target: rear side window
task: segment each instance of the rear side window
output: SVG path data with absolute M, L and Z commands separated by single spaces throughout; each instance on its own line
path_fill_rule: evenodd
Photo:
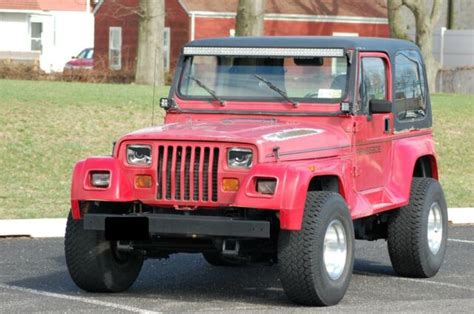
M 394 94 L 394 101 L 397 119 L 401 121 L 407 121 L 417 119 L 423 119 L 426 115 L 426 91 L 424 74 L 422 66 L 422 62 L 418 53 L 414 51 L 402 51 L 397 54 L 395 58 L 395 71 Z

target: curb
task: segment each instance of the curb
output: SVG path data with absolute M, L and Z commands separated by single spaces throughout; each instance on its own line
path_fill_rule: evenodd
M 48 219 L 22 219 L 0 220 L 0 237 L 19 237 L 23 236 L 27 237 L 38 238 L 65 237 L 64 236 L 67 219 L 63 218 L 52 218 Z M 474 224 L 474 208 L 448 208 L 448 221 L 453 224 Z
M 56 219 L 22 219 L 0 220 L 0 237 L 19 237 L 23 236 L 37 238 L 64 237 L 66 224 L 67 219 L 63 218 Z
M 448 221 L 454 224 L 474 224 L 474 208 L 448 208 Z

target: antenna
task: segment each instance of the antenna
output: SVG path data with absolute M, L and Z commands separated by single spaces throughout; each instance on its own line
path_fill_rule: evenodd
M 156 73 L 157 63 L 156 65 L 157 57 L 157 47 L 155 47 L 154 64 L 154 68 L 153 83 L 153 87 L 152 106 L 152 113 L 151 126 L 155 125 L 154 124 L 154 120 L 155 104 L 156 83 Z

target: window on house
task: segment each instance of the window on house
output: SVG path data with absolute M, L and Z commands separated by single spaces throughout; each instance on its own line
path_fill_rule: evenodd
M 43 27 L 42 23 L 38 22 L 31 22 L 31 50 L 34 51 L 38 51 L 42 52 L 42 43 L 41 36 L 42 38 Z
M 109 32 L 109 68 L 115 70 L 120 70 L 122 67 L 121 61 L 122 57 L 121 55 L 122 49 L 122 27 L 110 27 Z
M 360 93 L 361 109 L 366 113 L 368 106 L 370 99 L 387 100 L 386 90 L 386 69 L 384 60 L 382 58 L 374 57 L 363 57 L 362 62 L 361 68 Z
M 402 51 L 395 56 L 395 73 L 394 96 L 394 102 L 398 119 L 401 120 L 419 119 L 425 117 L 426 113 L 426 96 L 425 83 L 422 65 L 420 57 L 416 51 Z
M 163 64 L 165 71 L 169 71 L 170 69 L 170 29 L 169 27 L 165 27 L 164 30 L 163 39 L 164 37 L 163 46 L 163 55 L 164 61 L 163 59 Z

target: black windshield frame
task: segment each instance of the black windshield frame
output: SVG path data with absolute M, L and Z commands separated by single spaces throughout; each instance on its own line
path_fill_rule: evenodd
M 187 55 L 185 56 L 181 56 L 179 63 L 180 66 L 176 69 L 178 72 L 173 82 L 173 89 L 178 97 L 184 100 L 211 101 L 215 101 L 213 97 L 209 95 L 187 95 L 181 92 L 182 85 L 186 75 L 186 70 L 190 68 L 190 64 L 195 56 L 191 55 Z M 297 97 L 290 97 L 298 103 L 307 104 L 339 104 L 347 99 L 350 93 L 351 61 L 350 63 L 346 54 L 342 58 L 346 58 L 346 70 L 345 87 L 341 94 L 341 97 L 335 98 L 319 98 Z M 251 97 L 227 96 L 218 94 L 219 98 L 225 101 L 245 102 L 280 103 L 287 103 L 289 102 L 276 93 L 269 90 L 267 97 Z M 270 58 L 265 56 L 253 56 L 249 58 Z M 275 59 L 288 58 L 293 58 L 292 56 L 288 57 L 281 56 L 283 57 L 275 57 Z M 209 57 L 213 57 L 211 54 Z M 331 58 L 329 55 L 327 58 Z

